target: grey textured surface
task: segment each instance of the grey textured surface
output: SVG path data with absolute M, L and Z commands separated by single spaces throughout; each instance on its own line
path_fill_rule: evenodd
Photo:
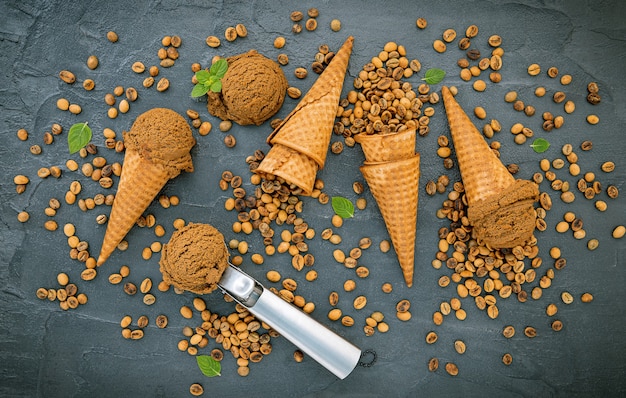
M 94 1 L 5 1 L 0 1 L 0 133 L 2 137 L 0 155 L 0 327 L 0 395 L 7 397 L 186 396 L 190 383 L 201 382 L 207 396 L 375 397 L 382 396 L 462 396 L 561 397 L 620 396 L 626 395 L 624 321 L 626 307 L 625 244 L 610 237 L 614 226 L 626 223 L 623 194 L 616 200 L 606 199 L 610 208 L 602 214 L 582 195 L 566 206 L 544 181 L 540 189 L 549 192 L 555 204 L 547 219 L 550 228 L 537 236 L 544 260 L 540 275 L 550 266 L 548 248 L 559 245 L 569 262 L 540 300 L 520 304 L 514 297 L 500 302 L 500 317 L 492 321 L 468 300 L 462 302 L 469 316 L 464 322 L 449 317 L 437 328 L 430 319 L 442 300 L 449 300 L 456 292 L 437 287 L 437 279 L 448 270 L 434 270 L 430 264 L 437 250 L 437 228 L 446 224 L 434 216 L 445 196 L 426 196 L 423 184 L 445 173 L 457 181 L 458 169 L 445 170 L 435 153 L 437 136 L 449 134 L 442 104 L 436 104 L 429 135 L 416 140 L 422 159 L 415 285 L 405 287 L 395 257 L 371 247 L 361 259 L 372 271 L 352 293 L 343 293 L 342 283 L 355 274 L 332 260 L 332 246 L 317 237 L 310 245 L 320 279 L 310 284 L 291 267 L 288 255 L 274 256 L 258 267 L 246 257 L 244 269 L 261 280 L 272 267 L 301 281 L 298 292 L 318 305 L 313 316 L 360 347 L 377 351 L 378 359 L 373 368 L 358 367 L 342 382 L 310 359 L 296 365 L 292 358 L 294 347 L 283 338 L 274 339 L 272 355 L 253 365 L 247 378 L 238 377 L 234 359 L 227 353 L 220 378 L 205 379 L 191 356 L 176 349 L 183 325 L 190 324 L 177 313 L 182 304 L 190 305 L 193 295 L 155 292 L 157 303 L 149 308 L 106 280 L 124 264 L 131 266 L 130 280 L 137 283 L 147 276 L 159 281 L 158 255 L 145 262 L 140 250 L 155 240 L 167 241 L 175 218 L 214 224 L 229 238 L 240 238 L 229 230 L 236 217 L 222 209 L 228 193 L 218 190 L 219 177 L 226 168 L 247 178 L 245 157 L 264 145 L 270 126 L 232 128 L 238 146 L 227 150 L 216 119 L 207 114 L 204 103 L 189 98 L 192 61 L 206 65 L 214 55 L 233 55 L 253 48 L 273 59 L 282 51 L 291 58 L 284 70 L 290 83 L 306 92 L 316 75 L 300 81 L 292 75 L 296 66 L 309 66 L 319 44 L 327 43 L 335 50 L 349 34 L 356 37 L 344 94 L 362 66 L 390 40 L 406 46 L 409 58 L 418 58 L 425 69 L 409 80 L 417 85 L 426 68 L 441 67 L 449 73 L 443 83 L 459 87 L 458 101 L 468 111 L 479 105 L 504 125 L 498 137 L 504 162 L 519 164 L 521 177 L 530 178 L 542 157 L 557 158 L 564 143 L 574 144 L 583 171 L 594 171 L 604 187 L 612 183 L 624 191 L 626 145 L 623 137 L 625 92 L 623 67 L 626 62 L 626 3 L 619 1 L 452 1 L 448 2 L 366 1 L 316 2 Z M 99 153 L 113 163 L 123 157 L 103 147 L 102 128 L 109 127 L 121 134 L 141 112 L 156 106 L 167 106 L 181 113 L 193 108 L 215 125 L 210 135 L 200 138 L 193 152 L 196 171 L 169 182 L 163 192 L 181 197 L 181 205 L 164 210 L 156 201 L 148 210 L 168 232 L 158 240 L 152 230 L 134 228 L 128 236 L 129 251 L 115 253 L 91 283 L 79 279 L 83 265 L 69 259 L 63 231 L 45 232 L 43 210 L 52 196 L 62 199 L 72 180 L 81 180 L 86 196 L 102 191 L 89 179 L 66 169 L 67 153 L 67 130 L 74 122 L 89 121 Z M 505 51 L 502 82 L 479 94 L 459 78 L 456 60 L 463 54 L 452 44 L 444 55 L 433 52 L 432 43 L 448 27 L 462 33 L 469 24 L 479 25 L 478 48 L 488 52 L 487 37 L 500 33 Z M 546 134 L 541 128 L 541 111 L 563 114 L 561 106 L 532 94 L 535 87 L 543 84 L 551 92 L 562 87 L 555 78 L 527 76 L 526 67 L 533 62 L 573 75 L 573 83 L 563 89 L 578 107 L 562 128 Z M 155 65 L 161 38 L 172 33 L 182 37 L 181 57 L 172 68 L 160 70 L 172 83 L 165 93 L 141 88 L 142 77 L 129 69 L 134 61 Z M 337 156 L 330 154 L 325 169 L 318 174 L 326 183 L 326 193 L 356 199 L 350 185 L 361 178 L 358 167 L 364 158 L 357 147 Z M 343 225 L 341 249 L 349 250 L 365 235 L 377 243 L 388 237 L 374 200 L 366 190 L 369 206 Z M 58 272 L 66 272 L 90 301 L 76 310 L 62 311 L 57 302 L 39 301 L 35 295 L 38 287 L 55 287 Z M 78 236 L 90 243 L 92 255 L 98 250 L 105 229 L 93 220 L 108 208 L 82 212 L 75 206 L 63 205 L 54 220 L 75 223 Z M 138 87 L 139 96 L 129 113 L 110 121 L 102 98 L 117 85 Z M 553 144 L 544 155 L 535 154 L 527 145 L 516 146 L 508 130 L 513 123 L 523 122 Z M 127 341 L 121 337 L 119 322 L 126 313 L 135 318 L 145 313 L 152 321 L 141 341 Z M 584 219 L 587 238 L 579 241 L 554 231 L 554 226 L 569 209 Z M 292 35 L 290 11 L 319 7 L 318 30 Z M 331 208 L 306 199 L 303 217 L 318 231 L 330 226 Z M 340 291 L 340 307 L 356 319 L 352 329 L 327 321 L 328 293 Z M 213 50 L 205 45 L 207 35 L 222 37 L 226 27 L 244 22 L 249 36 Z M 377 309 L 385 313 L 391 331 L 366 338 L 362 329 L 365 317 Z M 532 119 L 516 112 L 502 100 L 506 91 L 515 90 L 539 111 Z M 66 129 L 39 157 L 29 154 L 28 146 L 42 143 L 42 134 L 56 121 Z M 70 69 L 81 79 L 93 77 L 97 88 L 91 92 L 61 82 L 56 75 L 63 69 Z M 426 366 L 432 356 L 459 364 L 459 376 L 450 378 L 442 368 L 431 374 Z M 552 332 L 544 309 L 551 301 L 559 305 L 558 317 L 566 325 L 560 333 Z M 404 298 L 412 300 L 412 319 L 404 324 L 395 318 L 395 302 Z M 585 101 L 587 82 L 598 81 L 603 102 L 594 108 Z M 59 111 L 54 104 L 60 96 L 83 106 L 79 117 Z M 204 298 L 214 311 L 227 315 L 234 307 L 216 294 Z M 59 164 L 64 174 L 59 180 L 37 178 L 38 168 Z M 17 173 L 32 178 L 25 192 L 17 196 L 12 180 Z M 350 307 L 355 293 L 368 295 L 368 306 L 359 313 Z M 617 162 L 615 172 L 605 175 L 598 167 L 605 159 Z M 171 321 L 165 330 L 156 329 L 154 318 L 163 312 Z M 452 341 L 461 338 L 469 347 L 464 355 L 455 354 Z M 84 64 L 91 53 L 99 56 L 100 66 L 92 72 Z M 500 334 L 507 323 L 515 326 L 518 334 L 509 341 Z M 560 302 L 560 292 L 568 290 L 577 300 L 568 307 Z M 432 346 L 425 344 L 425 334 L 436 328 L 440 340 Z M 246 237 L 253 252 L 263 250 L 257 234 Z M 287 46 L 279 51 L 271 46 L 275 36 L 286 36 Z M 539 336 L 528 340 L 521 331 L 528 325 L 536 326 Z M 584 246 L 589 238 L 600 239 L 600 248 L 592 253 Z M 20 127 L 29 130 L 30 140 L 21 143 L 15 133 Z M 285 116 L 298 102 L 288 98 L 278 116 Z M 120 41 L 114 45 L 104 38 L 109 29 L 118 32 Z M 15 215 L 24 209 L 32 215 L 28 222 L 20 225 Z M 583 117 L 596 112 L 602 122 L 590 127 Z M 342 20 L 341 32 L 332 32 L 328 25 L 333 17 Z M 587 138 L 595 143 L 592 151 L 584 153 L 577 148 Z M 579 296 L 587 290 L 595 295 L 592 304 L 582 304 Z M 420 32 L 414 24 L 418 16 L 428 19 L 428 28 Z M 500 360 L 505 351 L 513 354 L 513 365 L 506 367 Z M 386 296 L 380 289 L 382 282 L 391 282 L 395 290 Z M 577 180 L 561 169 L 557 174 L 575 186 Z

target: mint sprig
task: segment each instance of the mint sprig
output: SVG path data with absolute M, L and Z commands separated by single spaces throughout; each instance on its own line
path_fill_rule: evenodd
M 222 88 L 221 80 L 227 72 L 228 66 L 228 62 L 222 58 L 213 63 L 209 70 L 201 70 L 195 73 L 195 76 L 198 82 L 191 91 L 191 96 L 195 98 L 203 96 L 210 91 L 215 92 L 220 92 Z
M 77 152 L 89 143 L 92 137 L 92 131 L 87 122 L 82 123 L 77 123 L 71 126 L 68 133 L 68 146 L 70 154 Z
M 447 73 L 443 69 L 433 68 L 426 71 L 425 76 L 421 80 L 425 81 L 428 84 L 436 84 L 442 81 Z
M 540 138 L 536 138 L 530 146 L 537 153 L 542 153 L 546 151 L 550 146 L 550 144 L 546 139 Z
M 197 355 L 196 358 L 198 366 L 201 371 L 205 376 L 210 377 L 221 376 L 221 363 L 210 356 L 206 355 Z
M 354 215 L 354 207 L 351 201 L 343 197 L 332 197 L 331 204 L 333 209 L 336 214 L 343 218 L 352 218 Z

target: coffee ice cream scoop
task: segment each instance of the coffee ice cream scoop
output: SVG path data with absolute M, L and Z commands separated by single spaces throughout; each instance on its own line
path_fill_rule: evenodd
M 215 285 L 223 292 L 245 307 L 260 320 L 266 323 L 335 375 L 342 379 L 348 376 L 358 363 L 361 356 L 361 350 L 293 305 L 287 302 L 266 288 L 252 277 L 228 262 L 228 250 L 225 244 L 223 235 L 215 228 L 207 224 L 195 224 L 191 223 L 173 234 L 169 242 L 163 246 L 160 264 L 160 268 L 165 280 L 180 288 L 198 293 L 214 291 Z
M 175 111 L 165 108 L 154 108 L 138 116 L 129 131 L 123 132 L 124 138 L 125 152 L 121 175 L 97 262 L 98 266 L 103 265 L 168 181 L 176 177 L 183 171 L 190 172 L 194 170 L 190 152 L 196 142 L 192 134 L 191 128 L 185 119 Z

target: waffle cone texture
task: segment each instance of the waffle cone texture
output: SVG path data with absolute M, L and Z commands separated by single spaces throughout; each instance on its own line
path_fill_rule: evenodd
M 193 172 L 193 166 L 189 151 L 195 144 L 191 129 L 184 118 L 172 110 L 164 108 L 154 108 L 138 116 L 129 132 L 124 132 L 124 140 L 126 147 L 121 175 L 97 262 L 98 267 L 106 261 L 169 180 L 174 178 L 184 171 Z
M 371 162 L 384 162 L 407 158 L 413 156 L 415 152 L 415 147 L 416 129 L 407 129 L 399 133 L 383 134 L 358 134 L 354 136 L 355 141 L 360 144 L 362 150 L 365 156 L 366 161 Z
M 536 212 L 533 205 L 538 199 L 539 193 L 537 184 L 527 180 L 516 180 L 493 152 L 487 143 L 448 89 L 445 85 L 442 89 L 442 96 L 468 204 L 467 215 L 477 239 L 493 248 L 512 248 L 516 246 L 524 245 L 532 240 L 536 222 Z
M 318 170 L 324 167 L 342 89 L 352 49 L 354 39 L 351 35 L 344 43 L 332 60 L 307 93 L 298 104 L 284 119 L 268 137 L 267 141 L 272 147 L 259 166 L 255 171 L 267 179 L 273 176 L 280 177 L 289 183 L 293 184 L 302 189 L 302 195 L 311 195 Z
M 399 262 L 405 282 L 408 287 L 412 286 L 414 274 L 415 246 L 420 170 L 420 154 L 416 153 L 412 156 L 404 159 L 384 162 L 365 162 L 360 169 L 376 201 L 386 226 Z
M 462 179 L 469 206 L 503 191 L 514 183 L 515 179 L 491 149 L 481 134 L 452 95 L 448 88 L 444 86 L 442 90 L 442 96 L 445 108 Z
M 263 160 L 255 171 L 266 179 L 271 179 L 274 177 L 280 177 L 285 180 L 301 189 L 303 195 L 311 195 L 318 170 L 318 164 L 311 158 L 289 147 L 279 144 L 275 144 L 266 155 Z
M 164 167 L 141 158 L 137 151 L 127 151 L 124 158 L 123 169 L 109 218 L 101 250 L 97 262 L 98 266 L 103 264 L 109 257 L 131 229 L 139 218 L 169 180 L 168 174 Z
M 271 144 L 280 144 L 306 155 L 315 161 L 321 170 L 324 167 L 338 106 L 353 45 L 354 39 L 350 35 L 338 51 L 329 64 L 297 106 L 288 114 L 282 122 L 266 140 Z

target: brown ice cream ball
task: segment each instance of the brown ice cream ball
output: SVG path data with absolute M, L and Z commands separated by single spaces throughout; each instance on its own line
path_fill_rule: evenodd
M 224 120 L 231 120 L 241 125 L 261 124 L 276 114 L 281 108 L 285 98 L 288 82 L 280 66 L 274 61 L 260 54 L 255 50 L 250 50 L 249 52 L 228 58 L 228 69 L 222 80 L 222 89 L 220 93 L 208 92 L 208 110 L 211 114 Z
M 172 178 L 176 177 L 181 171 L 194 172 L 190 151 L 196 142 L 188 122 L 179 113 L 167 108 L 153 108 L 138 116 L 128 132 L 123 132 L 125 148 L 129 151 L 137 151 L 143 158 L 165 167 Z
M 168 243 L 163 246 L 159 264 L 164 281 L 180 289 L 189 291 L 198 294 L 205 294 L 214 291 L 224 271 L 228 265 L 229 252 L 226 248 L 223 235 L 215 228 L 209 224 L 197 223 L 191 223 L 173 233 Z
M 468 218 L 479 240 L 496 249 L 511 248 L 525 245 L 532 240 L 536 222 L 536 212 L 533 204 L 538 200 L 539 194 L 538 186 L 534 182 L 526 180 L 516 180 L 513 184 L 500 193 L 493 195 L 470 206 L 467 211 Z

